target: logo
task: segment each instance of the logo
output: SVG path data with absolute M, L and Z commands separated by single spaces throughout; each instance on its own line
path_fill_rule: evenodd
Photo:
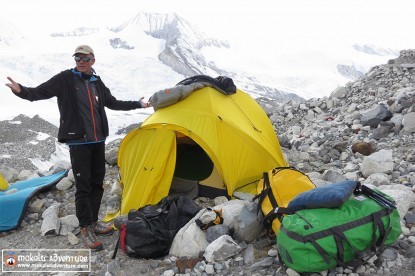
M 16 273 L 25 272 L 91 272 L 91 250 L 79 249 L 2 249 L 1 252 L 2 266 L 1 264 L 0 274 L 3 275 L 3 272 L 12 272 Z
M 17 261 L 15 256 L 13 255 L 8 255 L 7 257 L 6 255 L 5 261 L 5 265 L 8 267 L 14 267 L 16 265 Z

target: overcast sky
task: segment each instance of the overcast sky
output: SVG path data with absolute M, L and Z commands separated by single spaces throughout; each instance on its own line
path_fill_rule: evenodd
M 187 0 L 97 0 L 79 1 L 57 0 L 10 0 L 2 2 L 2 11 L 0 15 L 0 21 L 5 20 L 14 25 L 27 36 L 36 36 L 35 45 L 40 46 L 45 43 L 38 34 L 46 35 L 55 32 L 67 32 L 79 27 L 117 27 L 142 11 L 154 13 L 175 13 L 215 38 L 226 38 L 231 42 L 233 51 L 236 41 L 238 46 L 246 44 L 249 48 L 236 50 L 238 59 L 227 63 L 236 64 L 243 62 L 246 68 L 270 72 L 266 77 L 262 77 L 261 81 L 267 86 L 280 85 L 277 77 L 292 76 L 293 80 L 305 72 L 307 77 L 304 90 L 315 88 L 307 86 L 308 82 L 315 81 L 315 86 L 323 84 L 330 85 L 325 76 L 317 65 L 325 66 L 319 53 L 335 52 L 337 58 L 348 55 L 340 49 L 346 49 L 353 44 L 373 44 L 379 47 L 388 47 L 398 50 L 415 48 L 414 20 L 415 8 L 415 0 L 225 0 L 211 0 L 207 1 Z M 43 102 L 33 105 L 14 97 L 6 86 L 2 86 L 0 97 L 1 116 L 11 116 L 22 110 L 34 112 L 31 116 L 40 110 L 45 111 L 46 117 L 51 118 L 52 114 Z M 41 75 L 46 80 L 42 70 L 30 72 L 30 83 L 27 76 L 20 74 L 18 65 L 11 67 L 15 79 L 33 84 L 35 78 Z M 157 91 L 155 85 L 163 75 L 147 69 L 153 83 L 142 85 L 137 77 L 139 87 L 149 87 L 148 91 Z M 38 54 L 32 44 L 27 45 L 34 57 L 30 54 L 27 60 L 36 59 Z M 49 64 L 50 68 L 56 68 L 56 72 L 61 69 L 62 64 Z M 293 51 L 298 58 L 292 61 L 289 51 Z M 61 45 L 68 49 L 72 50 L 75 45 Z M 259 52 L 265 53 L 264 59 L 255 54 Z M 58 121 L 56 106 L 53 105 L 56 121 Z M 6 75 L 2 73 L 2 81 L 6 82 Z M 333 90 L 324 88 L 325 94 Z M 19 101 L 15 104 L 9 104 L 13 100 Z M 319 47 L 317 51 L 312 51 L 314 47 Z M 226 68 L 230 64 L 221 64 Z M 332 42 L 338 43 L 332 47 Z M 286 60 L 279 57 L 286 56 Z
M 249 42 L 265 40 L 275 43 L 281 43 L 285 40 L 306 44 L 308 39 L 325 41 L 329 38 L 338 41 L 356 41 L 360 43 L 367 43 L 382 44 L 389 47 L 408 48 L 414 48 L 415 36 L 413 32 L 414 21 L 415 1 L 409 0 L 212 0 L 206 1 L 184 0 L 103 0 L 76 1 L 58 0 L 13 0 L 1 4 L 6 7 L 0 15 L 1 18 L 10 22 L 26 33 L 34 34 L 38 32 L 49 33 L 57 31 L 67 31 L 79 27 L 113 27 L 121 24 L 141 11 L 161 13 L 175 12 L 180 16 L 197 25 L 202 31 L 242 42 Z

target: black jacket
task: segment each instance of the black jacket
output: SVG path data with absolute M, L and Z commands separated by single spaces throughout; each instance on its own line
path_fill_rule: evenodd
M 35 101 L 57 97 L 57 101 L 60 114 L 60 123 L 58 135 L 58 141 L 63 143 L 80 138 L 85 137 L 85 130 L 82 121 L 79 117 L 77 96 L 75 92 L 74 75 L 70 70 L 65 70 L 45 82 L 34 88 L 25 87 L 20 85 L 22 92 L 15 94 L 19 97 L 31 101 Z M 98 76 L 94 75 L 98 79 L 94 82 L 98 91 L 100 100 L 99 103 L 99 109 L 102 127 L 105 137 L 109 135 L 109 128 L 108 121 L 104 107 L 107 107 L 114 110 L 131 110 L 141 108 L 140 101 L 121 101 L 116 99 Z

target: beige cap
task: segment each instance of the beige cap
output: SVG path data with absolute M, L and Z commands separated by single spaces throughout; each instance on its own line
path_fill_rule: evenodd
M 94 55 L 94 51 L 93 50 L 90 46 L 86 45 L 82 45 L 78 46 L 75 50 L 75 52 L 73 56 L 79 53 L 86 54 L 90 54 Z

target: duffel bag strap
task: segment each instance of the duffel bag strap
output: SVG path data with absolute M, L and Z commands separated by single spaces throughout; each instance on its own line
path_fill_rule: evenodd
M 327 264 L 330 264 L 329 256 L 330 257 L 334 260 L 335 260 L 337 265 L 345 267 L 351 267 L 344 263 L 343 258 L 344 249 L 343 247 L 342 240 L 344 240 L 341 235 L 337 235 L 337 233 L 333 232 L 333 237 L 335 241 L 337 248 L 337 256 L 334 256 L 330 254 L 321 247 L 315 240 L 310 238 L 305 240 L 311 243 L 319 253 Z M 345 236 L 346 240 L 347 242 L 347 239 Z
M 279 206 L 272 192 L 269 176 L 270 173 L 271 173 L 273 177 L 275 175 L 282 170 L 287 169 L 294 169 L 291 167 L 279 167 L 275 168 L 270 172 L 263 172 L 263 184 L 262 191 L 252 199 L 254 202 L 257 198 L 259 199 L 257 213 L 258 213 L 264 199 L 265 199 L 267 195 L 269 199 L 271 204 L 274 209 L 278 208 Z
M 120 240 L 120 236 L 119 236 L 116 243 L 113 254 L 111 258 L 114 259 L 115 259 L 118 251 Z
M 311 243 L 323 258 L 326 263 L 329 264 L 330 264 L 329 256 L 336 261 L 337 265 L 344 266 L 342 267 L 347 267 L 347 266 L 343 261 L 343 260 L 338 258 L 338 257 L 332 255 L 327 252 L 313 239 L 306 240 Z M 337 245 L 337 242 L 336 243 Z
M 385 226 L 381 218 L 381 215 L 377 213 L 376 214 L 372 214 L 373 220 L 373 233 L 372 250 L 376 251 L 380 251 L 382 249 L 387 238 L 392 229 L 390 225 L 390 216 L 389 216 L 392 212 L 394 210 L 390 209 L 385 209 L 387 213 L 387 216 L 386 216 L 389 220 L 388 226 L 385 230 Z M 376 239 L 376 231 L 379 230 L 379 237 L 380 238 Z M 375 247 L 380 247 L 380 249 L 376 250 L 378 249 Z
M 373 215 L 372 213 L 373 225 L 373 229 L 372 242 L 371 249 L 374 251 L 376 251 L 376 247 L 378 243 L 377 241 L 376 234 L 377 230 L 379 230 L 379 240 L 383 240 L 383 239 L 385 232 L 384 226 L 379 215 L 374 213 Z
M 268 229 L 272 228 L 271 227 L 271 223 L 274 219 L 278 217 L 278 218 L 281 222 L 281 215 L 278 215 L 277 212 L 279 208 L 278 204 L 272 192 L 272 189 L 270 183 L 269 176 L 269 172 L 264 172 L 263 175 L 263 189 L 260 194 L 254 197 L 254 200 L 259 197 L 259 199 L 257 207 L 257 214 L 258 214 L 264 200 L 267 196 L 273 208 L 270 212 L 266 214 L 264 212 L 264 217 L 262 220 L 262 224 Z
M 111 258 L 114 259 L 115 259 L 121 242 L 121 246 L 125 251 L 125 244 L 126 226 L 124 222 L 121 226 L 121 229 L 119 233 L 119 236 L 116 243 L 114 250 L 114 252 Z
M 341 238 L 337 235 L 332 236 L 334 237 L 335 242 L 337 249 L 337 257 L 338 259 L 343 261 L 344 259 L 344 248 L 342 238 Z
M 258 199 L 257 209 L 257 213 L 258 215 L 263 201 L 267 195 L 272 194 L 272 191 L 270 194 L 271 189 L 269 179 L 268 172 L 263 172 L 263 184 L 262 191 L 251 200 L 254 201 L 257 199 Z M 275 198 L 274 199 L 275 201 Z
M 384 225 L 381 219 L 381 215 L 378 213 L 374 213 L 376 214 L 372 214 L 373 224 L 373 235 L 371 249 L 373 252 L 372 254 L 351 266 L 349 264 L 348 266 L 343 264 L 344 258 L 344 254 L 343 256 L 344 251 L 343 242 L 344 242 L 351 248 L 355 255 L 356 259 L 360 256 L 360 251 L 355 248 L 349 241 L 342 231 L 338 228 L 334 228 L 330 229 L 333 234 L 336 244 L 337 250 L 337 262 L 344 266 L 346 266 L 354 270 L 360 265 L 367 262 L 371 258 L 379 253 L 383 248 L 384 243 L 391 230 L 390 226 L 386 231 Z M 376 239 L 376 232 L 379 228 L 379 239 Z M 388 214 L 391 213 L 391 210 L 387 209 Z
M 272 221 L 277 218 L 278 219 L 281 221 L 282 221 L 282 216 L 284 215 L 288 215 L 293 214 L 297 211 L 290 208 L 282 207 L 277 207 L 264 216 L 263 221 Z
M 273 176 L 277 174 L 279 172 L 286 169 L 298 171 L 297 169 L 296 169 L 292 166 L 289 166 L 285 167 L 277 167 L 272 170 L 272 174 Z
M 282 215 L 287 214 L 293 214 L 297 210 L 291 210 L 285 207 L 280 207 L 272 191 L 269 177 L 270 172 L 273 176 L 279 172 L 286 169 L 296 170 L 292 167 L 278 167 L 269 172 L 263 172 L 263 188 L 261 192 L 253 198 L 253 201 L 259 198 L 257 208 L 257 213 L 259 213 L 263 200 L 268 196 L 270 202 L 273 208 L 268 214 L 264 214 L 264 217 L 262 221 L 264 225 L 265 224 L 270 221 L 272 221 L 277 218 L 278 218 L 281 223 L 282 219 Z
M 334 234 L 335 240 L 337 236 L 342 241 L 344 241 L 352 250 L 355 256 L 355 262 L 351 265 L 345 265 L 343 266 L 348 267 L 354 271 L 358 268 L 357 267 L 365 263 L 371 258 L 379 252 L 379 250 L 377 251 L 372 251 L 374 252 L 364 259 L 361 258 L 360 251 L 355 248 L 355 247 L 351 245 L 349 241 L 342 231 L 336 231 L 339 229 L 332 229 Z M 373 236 L 377 237 L 376 236 L 374 231 Z M 344 251 L 342 244 L 341 246 Z M 341 261 L 342 259 L 343 261 L 343 255 L 342 257 Z M 340 250 L 339 248 L 338 246 L 338 250 Z
M 333 228 L 329 230 L 333 233 L 333 236 L 335 240 L 337 248 L 337 254 L 338 258 L 341 262 L 342 264 L 344 261 L 344 247 L 343 242 L 345 242 L 352 250 L 356 258 L 357 257 L 359 256 L 359 250 L 358 250 L 350 243 L 348 239 L 341 230 L 337 228 Z M 355 266 L 352 267 L 355 268 L 361 264 L 362 263 L 360 263 Z

